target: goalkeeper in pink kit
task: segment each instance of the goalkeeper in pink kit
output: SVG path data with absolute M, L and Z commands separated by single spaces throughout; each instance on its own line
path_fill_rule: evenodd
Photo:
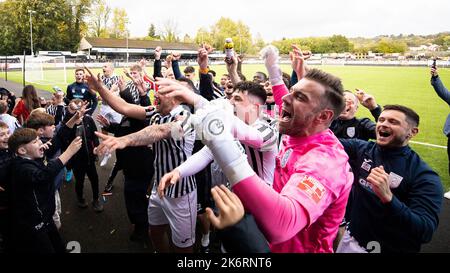
M 269 46 L 263 54 L 273 88 L 276 103 L 282 110 L 279 119 L 279 130 L 284 136 L 282 146 L 276 160 L 273 188 L 268 187 L 255 173 L 248 163 L 246 156 L 234 145 L 231 131 L 233 118 L 226 118 L 232 114 L 222 110 L 211 111 L 203 117 L 195 129 L 203 132 L 203 141 L 209 148 L 231 184 L 233 192 L 238 196 L 247 211 L 253 215 L 259 227 L 270 244 L 272 252 L 305 252 L 310 253 L 333 252 L 333 242 L 344 214 L 353 179 L 353 175 L 344 148 L 329 129 L 330 124 L 341 113 L 345 106 L 341 81 L 330 74 L 314 69 L 304 73 L 301 52 L 295 48 L 293 58 L 293 66 L 300 80 L 289 93 L 282 79 L 282 73 L 278 66 L 278 54 L 276 48 Z M 224 217 L 215 218 L 210 211 L 209 216 L 216 219 L 212 222 L 217 226 Z M 165 92 L 175 91 L 168 85 L 159 89 Z

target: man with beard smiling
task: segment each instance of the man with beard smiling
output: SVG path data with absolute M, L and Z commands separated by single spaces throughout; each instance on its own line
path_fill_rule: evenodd
M 409 141 L 418 133 L 419 117 L 413 110 L 401 105 L 386 105 L 378 120 L 376 130 L 377 142 L 369 142 L 355 139 L 349 140 L 341 140 L 348 155 L 355 177 L 351 198 L 352 205 L 350 214 L 350 222 L 336 252 L 352 252 L 364 253 L 373 250 L 384 252 L 419 252 L 422 244 L 430 241 L 434 232 L 437 228 L 439 220 L 438 216 L 441 210 L 443 189 L 439 176 L 408 146 Z

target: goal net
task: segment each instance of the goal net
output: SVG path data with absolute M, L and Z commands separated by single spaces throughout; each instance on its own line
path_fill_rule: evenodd
M 50 57 L 46 56 L 32 57 L 27 56 L 25 60 L 25 67 L 21 69 L 25 69 L 25 78 L 27 82 L 36 84 L 49 85 L 67 84 L 67 78 L 65 56 Z

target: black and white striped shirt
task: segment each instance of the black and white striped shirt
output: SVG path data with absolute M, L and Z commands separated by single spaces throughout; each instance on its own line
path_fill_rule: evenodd
M 155 174 L 155 179 L 154 187 L 157 187 L 163 175 L 171 171 L 181 164 L 191 156 L 195 139 L 195 132 L 191 131 L 190 133 L 185 134 L 181 140 L 176 140 L 172 138 L 160 140 L 152 145 L 155 158 L 154 162 Z M 165 196 L 172 198 L 177 198 L 188 194 L 196 189 L 196 182 L 194 176 L 189 176 L 184 178 L 178 183 L 169 187 L 165 191 Z M 180 105 L 172 110 L 168 115 L 162 116 L 151 107 L 146 109 L 147 116 L 150 120 L 150 125 L 157 124 L 163 124 L 175 121 L 177 116 L 181 115 L 181 116 L 190 114 Z
M 104 74 L 101 79 L 102 79 L 103 84 L 109 89 L 107 90 L 111 90 L 111 89 L 113 85 L 118 83 L 119 81 L 119 77 L 116 75 L 110 76 L 112 77 L 106 77 Z M 102 101 L 102 105 L 107 105 L 106 101 Z
M 107 77 L 103 75 L 101 79 L 102 79 L 103 84 L 110 90 L 114 84 L 118 83 L 119 79 L 120 78 L 116 75 L 110 76 L 112 77 Z
M 216 99 L 225 98 L 224 92 L 213 84 L 213 100 Z
M 275 159 L 278 152 L 278 132 L 276 124 L 276 120 L 274 120 L 267 116 L 264 116 L 255 121 L 251 126 L 255 128 L 261 132 L 263 136 L 264 141 L 262 147 L 258 149 L 251 147 L 242 143 L 242 145 L 248 158 L 248 161 L 253 170 L 267 183 L 271 185 L 273 182 L 275 166 Z
M 126 88 L 127 89 L 128 89 L 133 99 L 134 103 L 139 105 L 140 103 L 140 94 L 138 89 L 136 85 L 131 81 L 127 83 Z

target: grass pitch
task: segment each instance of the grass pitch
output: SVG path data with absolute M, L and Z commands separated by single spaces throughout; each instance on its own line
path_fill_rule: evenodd
M 318 67 L 341 78 L 345 88 L 352 91 L 356 88 L 360 88 L 373 95 L 381 106 L 388 104 L 402 104 L 415 110 L 420 116 L 420 133 L 412 140 L 442 146 L 447 146 L 447 140 L 442 131 L 445 120 L 449 112 L 449 106 L 437 96 L 430 83 L 430 74 L 428 68 L 420 67 L 378 67 L 356 66 L 320 66 Z M 448 174 L 448 162 L 446 149 L 416 144 L 410 145 L 441 177 L 445 190 L 450 190 L 450 178 Z M 63 78 L 63 70 L 50 70 L 44 72 L 47 83 L 43 84 L 35 84 L 38 88 L 52 92 L 52 86 L 57 85 L 65 91 L 66 85 L 60 83 Z M 264 65 L 243 65 L 243 72 L 249 80 L 253 75 L 256 71 L 266 71 Z M 441 69 L 439 73 L 444 85 L 450 88 L 450 69 Z M 8 72 L 8 80 L 22 83 L 22 72 Z M 226 72 L 225 66 L 211 66 L 217 73 L 216 81 L 220 80 L 220 76 Z M 370 112 L 363 107 L 359 107 L 358 116 L 372 118 Z M 68 70 L 67 78 L 70 83 L 74 81 L 74 70 Z M 282 65 L 283 71 L 290 73 L 291 69 L 288 65 Z M 116 68 L 116 74 L 122 74 L 121 68 Z M 93 69 L 94 73 L 99 73 L 102 69 Z M 0 77 L 4 78 L 4 73 L 0 73 Z M 152 69 L 146 71 L 151 75 Z

